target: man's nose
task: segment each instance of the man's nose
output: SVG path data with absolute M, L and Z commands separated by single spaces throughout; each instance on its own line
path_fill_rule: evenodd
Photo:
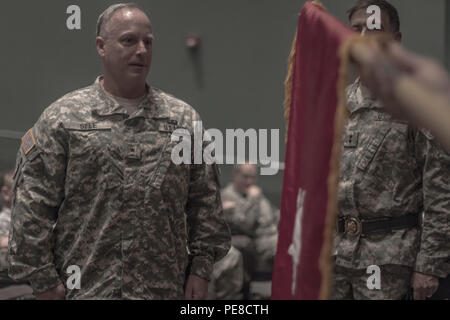
M 143 54 L 147 53 L 148 49 L 145 44 L 144 41 L 139 41 L 136 54 Z

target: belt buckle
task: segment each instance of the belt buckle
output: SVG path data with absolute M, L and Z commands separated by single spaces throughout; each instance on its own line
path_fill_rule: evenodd
M 354 217 L 350 217 L 345 220 L 345 234 L 350 235 L 348 236 L 354 237 L 360 235 L 362 231 L 362 224 L 360 219 Z

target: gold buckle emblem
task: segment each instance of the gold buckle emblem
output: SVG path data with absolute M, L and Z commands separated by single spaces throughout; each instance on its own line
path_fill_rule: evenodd
M 360 219 L 352 217 L 351 218 L 347 218 L 345 221 L 345 234 L 346 234 L 353 237 L 353 236 L 357 236 L 361 234 L 362 230 L 362 225 Z

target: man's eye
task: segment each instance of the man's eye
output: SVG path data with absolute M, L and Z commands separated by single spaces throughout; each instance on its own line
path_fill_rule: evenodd
M 131 45 L 133 43 L 133 39 L 131 38 L 124 38 L 123 40 L 122 38 L 122 43 L 125 45 Z

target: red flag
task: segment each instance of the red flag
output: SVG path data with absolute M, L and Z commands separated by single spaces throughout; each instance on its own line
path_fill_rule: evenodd
M 301 10 L 295 44 L 292 52 L 294 61 L 293 65 L 292 82 L 286 85 L 291 87 L 289 123 L 279 230 L 279 240 L 272 285 L 272 299 L 312 299 L 327 298 L 331 269 L 330 254 L 332 237 L 330 225 L 333 225 L 336 205 L 336 196 L 338 167 L 333 165 L 333 157 L 338 159 L 339 154 L 332 150 L 335 144 L 335 117 L 338 103 L 337 86 L 340 63 L 338 55 L 340 45 L 354 33 L 316 3 L 307 2 Z M 326 255 L 320 263 L 322 250 Z M 327 210 L 328 212 L 328 230 L 327 227 Z

